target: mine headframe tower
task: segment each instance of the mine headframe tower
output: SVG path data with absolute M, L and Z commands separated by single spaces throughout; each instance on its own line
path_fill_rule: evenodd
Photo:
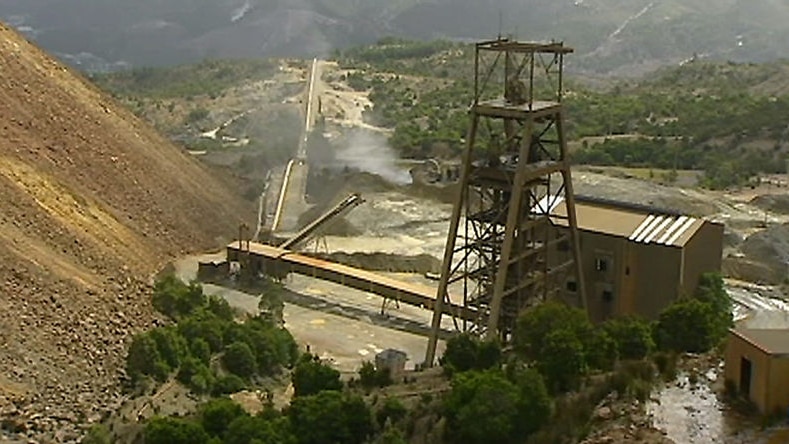
M 505 38 L 475 44 L 474 95 L 470 110 L 470 122 L 461 170 L 460 189 L 455 202 L 446 245 L 425 365 L 433 366 L 438 336 L 450 292 L 463 295 L 463 305 L 476 312 L 476 321 L 455 322 L 456 328 L 490 339 L 497 338 L 506 341 L 511 337 L 517 316 L 523 309 L 558 295 L 571 275 L 575 277 L 577 305 L 586 309 L 586 297 L 583 279 L 572 183 L 564 130 L 562 101 L 564 57 L 574 51 L 562 43 L 517 42 Z M 564 219 L 551 214 L 556 205 L 566 205 L 567 215 Z M 571 254 L 551 254 L 552 250 L 569 250 Z M 573 259 L 562 263 L 559 259 L 568 256 Z

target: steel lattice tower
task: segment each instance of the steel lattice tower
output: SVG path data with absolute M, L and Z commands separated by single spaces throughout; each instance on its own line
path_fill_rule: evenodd
M 462 164 L 460 189 L 454 205 L 425 362 L 426 366 L 433 366 L 438 337 L 450 290 L 463 296 L 463 305 L 476 311 L 476 321 L 463 321 L 462 328 L 455 319 L 456 328 L 489 338 L 509 339 L 519 312 L 529 306 L 550 298 L 563 287 L 568 276 L 574 276 L 579 296 L 578 305 L 586 308 L 572 184 L 563 125 L 563 58 L 574 51 L 560 43 L 530 43 L 499 39 L 475 44 L 474 96 L 470 111 L 470 125 Z M 556 205 L 567 205 L 567 227 L 560 232 L 555 225 L 557 217 L 549 214 Z M 549 256 L 550 250 L 570 248 L 572 260 L 561 264 Z

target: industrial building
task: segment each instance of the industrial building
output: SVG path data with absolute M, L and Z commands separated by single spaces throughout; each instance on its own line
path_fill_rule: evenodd
M 695 290 L 702 273 L 720 271 L 723 245 L 723 225 L 699 218 L 650 207 L 576 195 L 575 211 L 577 216 L 581 256 L 590 320 L 599 321 L 615 316 L 634 315 L 654 320 L 662 310 L 681 295 L 691 295 Z M 533 211 L 550 213 L 552 225 L 562 227 L 567 224 L 566 207 L 560 198 L 542 200 Z M 567 277 L 561 290 L 562 298 L 570 303 L 579 304 L 578 284 L 573 277 Z M 565 262 L 571 253 L 565 241 L 551 246 L 550 260 L 559 263 Z
M 741 329 L 730 329 L 725 356 L 725 379 L 729 385 L 744 397 L 754 403 L 762 414 L 785 413 L 789 407 L 789 329 Z

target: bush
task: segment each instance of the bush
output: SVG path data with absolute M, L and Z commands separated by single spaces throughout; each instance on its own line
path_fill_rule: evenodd
M 733 323 L 731 309 L 733 303 L 725 290 L 721 276 L 715 272 L 701 275 L 697 289 L 692 298 L 679 300 L 662 312 L 654 330 L 655 341 L 661 349 L 679 352 L 703 353 L 711 349 L 722 341 Z
M 237 417 L 229 424 L 222 440 L 223 444 L 253 444 L 262 443 L 295 444 L 300 442 L 292 432 L 289 423 L 288 418 L 280 415 L 279 412 L 265 410 L 256 416 L 242 415 Z
M 152 336 L 148 334 L 139 334 L 134 336 L 127 356 L 126 367 L 127 374 L 135 383 L 143 376 L 153 376 L 162 372 L 162 367 L 166 365 L 159 354 L 156 343 Z
M 619 355 L 617 348 L 617 343 L 606 331 L 601 328 L 597 328 L 587 342 L 586 347 L 586 359 L 589 367 L 595 369 L 607 371 L 612 369 Z
M 651 327 L 648 322 L 637 318 L 627 317 L 626 318 L 612 319 L 605 322 L 602 327 L 615 342 L 617 347 L 617 352 L 620 359 L 642 359 L 648 355 L 654 349 L 655 345 L 653 340 Z
M 320 362 L 319 358 L 306 353 L 297 365 L 292 375 L 292 382 L 294 386 L 294 397 L 307 396 L 317 394 L 322 391 L 337 391 L 342 390 L 343 385 L 340 379 L 340 373 L 336 370 Z
M 388 419 L 393 423 L 397 422 L 406 416 L 407 410 L 397 398 L 387 398 L 384 403 L 383 407 L 378 411 L 376 417 L 378 423 L 382 428 L 386 423 Z
M 164 417 L 166 418 L 152 418 L 146 425 L 143 433 L 146 444 L 203 444 L 208 442 L 209 437 L 199 424 L 183 419 Z
M 519 413 L 518 406 L 521 400 L 516 386 L 495 370 L 484 372 L 470 371 L 454 375 L 452 382 L 452 391 L 446 398 L 444 404 L 446 419 L 446 433 L 452 442 L 475 444 L 492 443 L 513 443 L 516 436 Z
M 541 356 L 536 362 L 537 367 L 546 380 L 548 386 L 552 392 L 556 393 L 576 389 L 581 376 L 586 370 L 583 344 L 570 329 L 558 329 L 547 335 L 541 349 Z
M 112 438 L 111 434 L 109 430 L 105 425 L 101 424 L 93 424 L 88 431 L 82 440 L 80 444 L 112 444 Z
M 386 369 L 376 369 L 374 364 L 370 362 L 364 362 L 359 370 L 360 382 L 363 387 L 369 389 L 379 387 L 384 387 L 391 384 L 392 382 L 389 371 Z
M 543 356 L 542 350 L 548 336 L 556 330 L 561 329 L 565 330 L 581 342 L 585 342 L 593 337 L 593 328 L 584 311 L 558 302 L 547 302 L 525 312 L 518 318 L 514 338 L 514 345 L 519 354 L 529 360 L 535 360 Z
M 243 379 L 233 374 L 229 374 L 217 379 L 213 388 L 212 393 L 213 396 L 218 396 L 236 393 L 245 389 L 246 388 L 246 384 Z
M 702 353 L 707 351 L 716 343 L 716 323 L 714 311 L 710 305 L 694 299 L 686 299 L 673 304 L 661 313 L 655 328 L 655 335 L 656 341 L 661 349 L 678 352 Z
M 225 348 L 222 358 L 223 364 L 228 371 L 242 378 L 249 378 L 256 374 L 257 366 L 255 356 L 250 346 L 243 342 L 234 342 Z
M 152 301 L 155 309 L 173 319 L 177 319 L 191 313 L 206 304 L 206 298 L 200 285 L 196 284 L 186 285 L 176 277 L 169 274 L 155 283 Z
M 320 391 L 317 395 L 295 397 L 287 411 L 294 435 L 298 436 L 300 444 L 320 444 L 329 443 L 360 444 L 366 441 L 373 431 L 372 417 L 369 408 L 359 396 L 348 396 L 336 391 Z
M 209 435 L 217 437 L 222 437 L 232 422 L 237 418 L 248 415 L 240 405 L 228 398 L 219 398 L 211 400 L 200 407 L 199 411 L 201 424 L 203 428 Z
M 499 367 L 501 363 L 501 348 L 497 341 L 481 341 L 475 337 L 467 333 L 463 333 L 449 339 L 447 342 L 446 350 L 439 362 L 445 369 L 450 374 L 456 371 L 461 372 L 472 370 L 485 370 L 490 368 Z

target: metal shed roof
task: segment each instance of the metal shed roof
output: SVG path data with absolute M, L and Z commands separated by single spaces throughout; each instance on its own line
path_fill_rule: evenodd
M 625 238 L 637 243 L 652 244 L 681 247 L 687 243 L 705 222 L 703 219 L 648 207 L 604 200 L 577 199 L 575 206 L 579 229 L 599 233 Z M 549 214 L 556 217 L 552 219 L 553 223 L 560 226 L 568 226 L 566 205 L 562 196 L 545 196 L 531 211 L 541 214 Z
M 731 332 L 763 351 L 772 355 L 789 355 L 789 329 L 732 329 Z

